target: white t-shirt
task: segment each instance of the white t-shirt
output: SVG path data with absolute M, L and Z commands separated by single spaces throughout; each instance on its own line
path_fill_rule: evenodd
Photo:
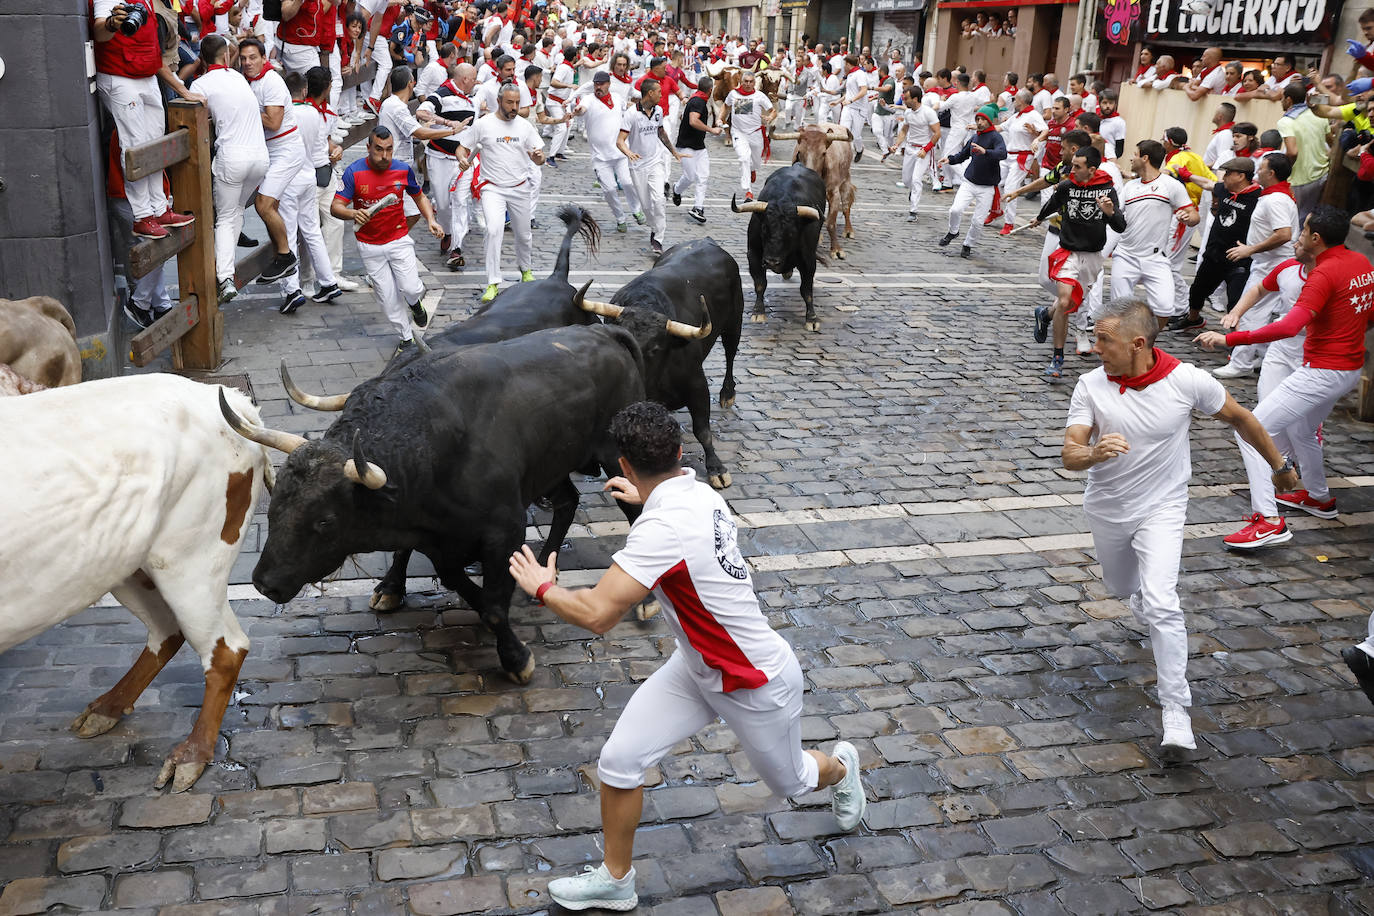
M 1040 113 L 1032 107 L 1027 111 L 1014 114 L 1004 122 L 1002 129 L 1008 154 L 1030 151 L 1032 143 L 1046 127 L 1046 122 Z
M 1291 310 L 1308 279 L 1307 267 L 1293 257 L 1278 264 L 1260 281 L 1267 297 L 1278 297 L 1271 313 L 1271 321 L 1278 321 Z M 1267 364 L 1271 357 L 1295 368 L 1302 365 L 1306 328 L 1294 336 L 1269 343 L 1265 359 Z
M 1201 78 L 1200 85 L 1208 89 L 1209 92 L 1220 93 L 1225 84 L 1225 70 L 1223 66 L 1217 65 L 1210 70 L 1206 75 Z
M 746 134 L 756 133 L 762 129 L 764 113 L 773 109 L 772 102 L 761 92 L 757 90 L 747 95 L 742 94 L 737 90 L 732 90 L 725 98 L 725 104 L 731 111 L 731 133 Z
M 663 126 L 662 110 L 656 105 L 650 109 L 650 114 L 646 115 L 639 106 L 635 105 L 624 111 L 620 130 L 628 132 L 626 143 L 627 147 L 641 158 L 630 161 L 631 170 L 643 170 L 655 165 L 666 152 L 657 133 Z
M 1049 90 L 1043 88 L 1034 95 L 1032 102 L 1033 107 L 1043 116 L 1049 111 L 1053 103 L 1053 96 Z
M 1087 90 L 1082 97 L 1082 104 L 1083 110 L 1093 113 L 1097 113 L 1099 109 L 1099 102 L 1098 95 Z
M 268 156 L 257 97 L 241 73 L 234 69 L 217 68 L 195 79 L 193 91 L 205 95 L 208 101 L 209 112 L 214 121 L 216 154 L 227 159 L 264 159 Z
M 1099 133 L 1103 138 L 1108 148 L 1108 153 L 1112 159 L 1119 155 L 1118 150 L 1118 143 L 1124 144 L 1126 137 L 1126 124 L 1121 115 L 1117 114 L 1110 117 L 1101 118 Z M 1124 152 L 1124 146 L 1120 147 Z
M 1167 254 L 1171 249 L 1171 238 L 1178 223 L 1174 215 L 1193 204 L 1184 185 L 1171 175 L 1162 172 L 1152 181 L 1146 182 L 1138 178 L 1127 182 L 1121 192 L 1120 198 L 1127 225 L 1118 242 L 1118 249 L 1144 258 L 1158 251 Z
M 1206 146 L 1202 157 L 1205 165 L 1216 172 L 1219 163 L 1228 160 L 1234 156 L 1233 147 L 1233 134 L 1231 129 L 1227 127 L 1215 131 Z
M 1280 263 L 1294 257 L 1294 242 L 1300 233 L 1297 207 L 1292 197 L 1283 193 L 1261 194 L 1252 214 L 1246 240 L 1246 245 L 1253 245 L 1266 239 L 1279 229 L 1286 226 L 1291 229 L 1290 240 L 1270 250 L 1256 253 L 1252 257 L 1251 276 L 1258 276 L 1267 272 Z
M 481 152 L 481 180 L 499 187 L 515 187 L 529 179 L 531 162 L 528 154 L 543 148 L 543 141 L 528 120 L 516 117 L 508 121 L 502 119 L 495 111 L 479 118 L 459 136 L 460 144 L 469 151 Z
M 491 80 L 478 87 L 474 95 L 474 101 L 480 113 L 485 105 L 486 112 L 495 112 L 499 106 L 499 91 L 504 87 L 496 80 Z M 524 80 L 516 79 L 513 84 L 520 90 L 519 108 L 525 108 L 533 105 L 533 96 Z
M 974 96 L 978 103 L 978 108 L 988 104 L 992 101 L 992 94 L 990 89 L 984 84 L 970 90 L 971 94 Z
M 609 106 L 599 98 L 593 95 L 580 100 L 579 109 L 585 113 L 585 121 L 590 152 L 592 159 L 605 162 L 611 162 L 624 159 L 624 154 L 617 148 L 617 142 L 624 119 L 625 106 L 612 94 Z
M 1153 83 L 1157 77 L 1157 70 L 1154 65 L 1150 65 L 1141 75 L 1134 80 L 1135 86 L 1144 87 L 1148 84 Z
M 846 75 L 844 79 L 844 100 L 851 100 L 846 104 L 857 112 L 867 115 L 871 107 L 868 90 L 872 87 L 867 73 L 860 68 Z
M 274 68 L 263 72 L 258 79 L 248 82 L 262 110 L 275 105 L 283 108 L 282 120 L 277 130 L 269 132 L 264 126 L 263 130 L 270 156 L 276 158 L 284 152 L 294 154 L 294 147 L 300 144 L 300 138 L 296 136 L 298 126 L 293 111 L 292 100 L 282 77 Z
M 295 102 L 295 106 L 299 131 L 306 156 L 306 162 L 313 168 L 329 165 L 328 137 L 332 127 L 326 122 L 327 117 L 307 102 Z
M 449 77 L 447 69 L 442 60 L 436 58 L 425 65 L 421 70 L 417 78 L 416 86 L 413 93 L 413 97 L 422 99 L 433 93 Z
M 575 79 L 575 69 L 565 61 L 561 61 L 555 66 L 551 80 L 572 87 Z M 548 88 L 548 96 L 556 102 L 568 102 L 575 88 L 566 88 L 556 87 L 550 84 Z
M 938 115 L 930 109 L 924 106 L 918 106 L 914 108 L 906 108 L 902 117 L 907 129 L 906 140 L 906 146 L 909 151 L 914 152 L 926 146 L 931 141 L 934 125 L 938 124 Z
M 950 113 L 950 132 L 962 130 L 972 130 L 974 123 L 974 116 L 979 107 L 978 98 L 972 91 L 959 91 L 950 96 L 942 105 L 942 109 L 948 109 Z
M 1107 523 L 1123 523 L 1145 518 L 1162 507 L 1185 503 L 1191 471 L 1189 433 L 1192 410 L 1213 416 L 1223 408 L 1227 391 L 1210 373 L 1183 362 L 1165 377 L 1144 388 L 1121 391 L 1119 385 L 1110 381 L 1101 366 L 1079 377 L 1073 392 L 1066 427 L 1083 426 L 1095 427 L 1091 442 L 1110 432 L 1124 436 L 1130 450 L 1089 468 L 1083 511 Z
M 736 525 L 723 498 L 688 472 L 657 485 L 646 501 L 642 515 L 632 525 L 625 547 L 613 556 L 614 563 L 643 586 L 651 588 L 663 607 L 664 620 L 677 639 L 677 650 L 704 689 L 717 693 L 760 687 L 782 671 L 794 653 L 789 644 L 771 628 L 760 610 L 748 568 L 738 548 Z
M 378 118 L 378 125 L 388 128 L 394 139 L 393 159 L 397 161 L 414 162 L 412 136 L 421 126 L 405 102 L 393 94 L 382 101 Z

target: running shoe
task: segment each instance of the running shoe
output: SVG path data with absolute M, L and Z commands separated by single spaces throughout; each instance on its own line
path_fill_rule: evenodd
M 1062 377 L 1063 371 L 1063 357 L 1056 355 L 1051 361 L 1044 371 L 1045 376 L 1051 379 L 1058 379 Z
M 480 300 L 483 302 L 488 302 L 496 298 L 499 291 L 499 284 L 489 284 L 486 288 Z
M 619 233 L 627 233 L 627 223 L 624 221 L 618 221 L 616 225 L 616 231 Z
M 219 282 L 217 290 L 218 301 L 222 304 L 230 301 L 236 297 L 237 293 L 237 288 L 232 278 L 225 278 Z
M 938 243 L 939 247 L 947 247 L 953 240 L 956 236 L 956 233 L 947 233 L 942 237 Z
M 159 223 L 165 227 L 170 228 L 189 226 L 195 222 L 195 217 L 190 214 L 183 214 L 175 212 L 169 207 L 162 215 L 156 218 Z
M 304 304 L 306 298 L 301 290 L 297 289 L 288 294 L 279 307 L 279 313 L 286 315 L 291 314 L 298 310 L 300 306 Z
M 280 280 L 294 271 L 298 263 L 297 256 L 291 252 L 274 254 L 272 259 L 257 280 L 258 283 L 268 283 Z
M 246 233 L 240 232 L 237 242 L 237 247 L 255 247 L 260 243 L 255 239 L 251 238 L 246 235 Z
M 337 283 L 321 286 L 311 297 L 312 301 L 319 303 L 326 303 L 334 301 L 344 293 Z
M 450 271 L 459 271 L 466 263 L 460 248 L 452 248 L 449 253 L 446 265 Z
M 1280 505 L 1304 511 L 1314 516 L 1327 519 L 1332 519 L 1338 516 L 1334 497 L 1322 502 L 1311 497 L 1306 489 L 1300 489 L 1295 491 L 1276 494 L 1276 500 Z
M 1343 659 L 1355 677 L 1359 685 L 1371 702 L 1374 703 L 1374 659 L 1358 647 L 1351 646 L 1343 649 L 1341 654 Z
M 1190 716 L 1186 708 L 1180 704 L 1164 700 L 1162 704 L 1162 718 L 1163 734 L 1161 745 L 1164 749 L 1196 750 L 1196 745 L 1191 725 Z
M 415 347 L 413 339 L 401 339 L 392 355 L 393 360 L 402 355 L 414 351 Z
M 703 208 L 692 208 L 689 212 L 689 216 L 700 224 L 706 224 L 706 217 Z
M 637 211 L 632 215 L 638 225 L 645 225 L 646 221 L 645 214 L 641 211 Z
M 1091 355 L 1092 351 L 1092 342 L 1090 337 L 1080 330 L 1076 337 L 1076 351 L 1077 355 L 1082 356 Z
M 635 891 L 635 871 L 632 866 L 625 877 L 618 880 L 612 877 L 604 864 L 597 866 L 586 866 L 582 875 L 553 879 L 547 886 L 550 897 L 563 908 L 577 911 L 594 908 L 623 912 L 631 911 L 638 905 L 638 897 Z
M 450 248 L 452 240 L 451 235 L 445 233 L 440 241 L 439 250 L 440 255 L 446 255 Z
M 864 151 L 861 147 L 856 153 L 853 160 L 856 163 L 860 161 L 863 155 Z
M 1004 223 L 1004 224 L 999 232 L 999 236 L 1006 236 L 1010 235 L 1013 231 L 1013 226 L 1009 223 Z
M 1187 313 L 1170 319 L 1166 325 L 1166 330 L 1176 332 L 1199 331 L 1205 329 L 1206 321 L 1200 314 L 1196 316 Z
M 410 312 L 414 325 L 422 330 L 427 328 L 431 320 L 432 314 L 429 307 L 421 300 L 409 305 Z
M 1277 523 L 1271 523 L 1260 513 L 1256 512 L 1249 517 L 1249 524 L 1239 531 L 1227 536 L 1223 540 L 1223 546 L 1229 549 L 1253 549 L 1285 542 L 1291 539 L 1292 535 L 1284 520 L 1281 516 Z
M 910 210 L 906 218 L 906 222 L 910 223 L 914 223 L 918 221 L 918 216 L 917 212 Z
M 167 228 L 161 224 L 156 217 L 146 217 L 133 222 L 132 231 L 135 236 L 146 239 L 158 239 L 165 238 L 168 234 Z
M 866 807 L 866 797 L 861 775 L 859 756 L 855 747 L 847 741 L 838 741 L 832 754 L 844 764 L 846 771 L 845 776 L 832 789 L 832 809 L 842 830 L 846 832 L 853 831 L 862 820 Z
M 1048 307 L 1044 306 L 1038 306 L 1034 312 L 1034 328 L 1033 337 L 1035 342 L 1040 343 L 1046 342 L 1050 325 L 1050 311 Z
M 151 310 L 142 307 L 130 300 L 123 307 L 124 314 L 140 329 L 146 329 L 154 322 L 155 318 Z
M 651 234 L 650 241 L 650 247 L 653 254 L 656 257 L 662 254 L 664 249 L 660 241 L 655 236 Z
M 522 268 L 520 271 L 520 282 L 532 282 L 536 280 L 536 278 L 532 271 L 528 269 Z
M 680 206 L 682 199 L 682 195 L 674 189 L 671 195 L 674 206 Z
M 960 257 L 964 259 L 972 259 L 972 248 L 968 245 L 962 245 L 961 250 Z
M 1253 370 L 1246 368 L 1241 368 L 1236 366 L 1232 363 L 1228 363 L 1212 370 L 1212 373 L 1215 377 L 1225 379 L 1234 379 L 1249 376 L 1253 374 Z

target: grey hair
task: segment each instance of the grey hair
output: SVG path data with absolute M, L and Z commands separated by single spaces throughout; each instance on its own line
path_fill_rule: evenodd
M 1145 338 L 1148 346 L 1153 347 L 1158 333 L 1158 322 L 1148 304 L 1142 299 L 1135 297 L 1122 297 L 1107 303 L 1097 318 L 1098 323 L 1104 320 L 1114 320 L 1125 329 L 1131 338 L 1139 336 Z

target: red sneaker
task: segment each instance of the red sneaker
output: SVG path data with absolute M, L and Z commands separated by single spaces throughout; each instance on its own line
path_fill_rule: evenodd
M 135 236 L 148 239 L 159 239 L 167 237 L 168 231 L 159 221 L 157 217 L 146 217 L 133 223 L 132 231 Z
M 169 228 L 187 226 L 194 223 L 195 217 L 190 214 L 184 214 L 178 213 L 169 208 L 160 216 L 155 219 L 162 225 Z
M 1332 519 L 1338 516 L 1334 497 L 1324 501 L 1314 500 L 1304 488 L 1292 492 L 1276 494 L 1276 500 L 1280 505 L 1301 510 L 1319 518 Z
M 1224 538 L 1223 543 L 1225 548 L 1248 550 L 1289 541 L 1292 535 L 1284 520 L 1281 516 L 1277 523 L 1269 523 L 1261 513 L 1255 513 L 1249 518 L 1250 524 L 1239 531 Z
M 1004 216 L 1003 210 L 998 209 L 990 212 L 989 215 L 985 218 L 984 225 L 990 225 L 996 220 Z
M 1013 226 L 1009 223 L 1005 223 L 999 232 L 999 236 L 1006 236 L 1011 234 L 1013 230 Z

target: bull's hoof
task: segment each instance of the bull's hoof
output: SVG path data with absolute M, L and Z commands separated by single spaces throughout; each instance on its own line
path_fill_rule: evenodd
M 847 227 L 844 232 L 844 237 L 848 239 L 852 239 L 855 237 L 854 232 L 852 228 Z
M 808 319 L 804 322 L 804 326 L 807 331 L 816 332 L 820 332 L 820 324 L 819 319 Z
M 531 681 L 535 668 L 535 659 L 533 653 L 531 652 L 527 661 L 523 668 L 518 672 L 506 672 L 514 683 L 521 685 L 527 685 Z
M 208 753 L 201 753 L 190 746 L 189 739 L 174 749 L 164 762 L 154 783 L 155 788 L 162 788 L 171 782 L 173 792 L 183 792 L 189 789 L 201 776 L 213 756 L 213 749 Z
M 403 607 L 405 602 L 405 596 L 404 592 L 385 591 L 380 587 L 374 590 L 368 606 L 376 612 L 383 613 L 393 612 Z
M 731 394 L 728 396 L 722 394 L 719 399 L 719 406 L 723 409 L 733 408 L 736 402 L 735 394 Z
M 71 723 L 70 729 L 83 738 L 91 738 L 104 734 L 112 729 L 120 722 L 120 718 L 95 711 L 95 704 L 93 703 Z
M 841 260 L 845 260 L 845 254 L 843 250 L 839 248 L 833 248 L 831 251 L 832 257 Z
M 722 489 L 727 488 L 731 485 L 732 481 L 731 475 L 727 472 L 723 472 L 719 474 L 714 474 L 709 477 L 709 481 L 711 486 L 716 489 Z
M 637 607 L 637 616 L 640 621 L 647 621 L 660 613 L 661 607 L 657 600 L 652 598 L 646 600 Z
M 757 324 L 766 322 L 766 313 L 761 309 L 754 311 L 751 316 L 751 323 Z

